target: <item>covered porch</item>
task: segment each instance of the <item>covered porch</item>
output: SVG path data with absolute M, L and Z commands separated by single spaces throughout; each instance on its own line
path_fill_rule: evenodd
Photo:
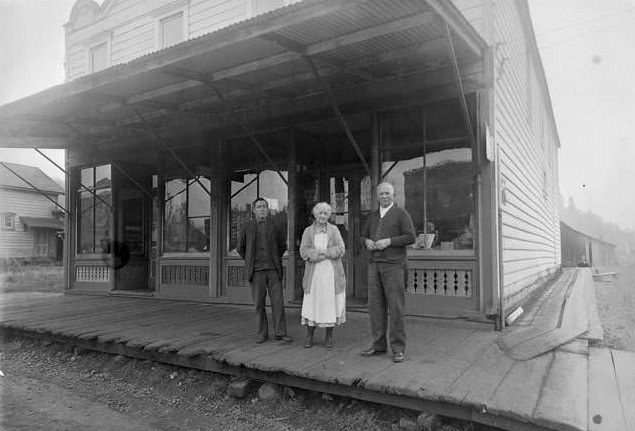
M 412 214 L 419 239 L 409 251 L 409 272 L 406 303 L 408 315 L 458 317 L 482 322 L 497 314 L 498 304 L 494 198 L 496 183 L 486 146 L 491 73 L 487 46 L 458 10 L 445 2 L 412 0 L 393 4 L 377 0 L 306 0 L 59 86 L 0 108 L 0 146 L 67 149 L 67 165 L 66 278 L 69 291 L 105 294 L 111 293 L 234 304 L 251 304 L 250 290 L 234 246 L 240 224 L 251 215 L 251 202 L 260 195 L 268 200 L 272 217 L 287 228 L 288 250 L 285 256 L 285 299 L 290 305 L 302 300 L 301 282 L 303 266 L 297 251 L 302 230 L 311 222 L 311 207 L 322 200 L 333 205 L 333 219 L 346 241 L 347 297 L 352 306 L 364 306 L 366 295 L 366 257 L 357 240 L 366 215 L 375 206 L 374 187 L 383 180 L 394 182 L 397 192 L 396 202 Z
M 350 312 L 345 325 L 335 330 L 334 348 L 324 348 L 319 340 L 311 350 L 300 346 L 304 330 L 300 323 L 299 310 L 290 310 L 288 317 L 289 335 L 297 340 L 291 344 L 268 343 L 255 344 L 254 312 L 247 306 L 109 296 L 20 293 L 0 295 L 0 329 L 4 333 L 66 343 L 79 347 L 244 377 L 421 411 L 427 411 L 511 430 L 635 430 L 634 353 L 595 347 L 590 343 L 603 335 L 598 325 L 593 282 L 589 268 L 569 269 L 515 325 L 502 333 L 491 331 L 486 325 L 447 319 L 407 318 L 408 345 L 405 363 L 394 364 L 389 356 L 360 357 L 370 338 L 368 315 L 361 312 Z

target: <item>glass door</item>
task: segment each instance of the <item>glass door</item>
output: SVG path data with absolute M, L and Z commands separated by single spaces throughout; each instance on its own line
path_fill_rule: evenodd
M 151 176 L 143 174 L 145 170 L 122 165 L 119 169 L 114 169 L 116 218 L 115 239 L 113 245 L 115 277 L 115 289 L 125 291 L 147 291 L 149 287 L 148 278 L 149 234 L 149 229 L 151 214 L 151 200 L 140 188 L 144 186 L 147 191 L 151 182 Z

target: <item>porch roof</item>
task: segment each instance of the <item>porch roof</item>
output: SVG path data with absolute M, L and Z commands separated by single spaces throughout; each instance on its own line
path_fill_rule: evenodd
M 217 138 L 243 135 L 245 121 L 254 133 L 264 133 L 291 127 L 310 129 L 315 123 L 333 121 L 335 115 L 322 83 L 316 78 L 311 62 L 328 87 L 341 112 L 347 116 L 381 110 L 387 107 L 417 104 L 458 94 L 445 25 L 449 26 L 465 92 L 473 91 L 486 85 L 482 61 L 486 43 L 455 7 L 442 0 L 404 0 L 396 3 L 379 0 L 304 0 L 291 5 L 176 45 L 74 80 L 0 107 L 0 147 L 59 148 L 99 151 L 134 145 L 152 145 L 157 136 L 174 146 Z
M 20 220 L 21 220 L 23 224 L 30 228 L 39 228 L 60 229 L 64 229 L 63 223 L 59 220 L 54 218 L 40 217 L 32 217 L 20 216 Z

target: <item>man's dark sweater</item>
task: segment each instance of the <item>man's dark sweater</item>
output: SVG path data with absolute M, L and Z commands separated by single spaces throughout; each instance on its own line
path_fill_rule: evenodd
M 392 244 L 383 250 L 375 250 L 371 251 L 371 262 L 402 263 L 406 261 L 406 246 L 415 243 L 415 230 L 410 217 L 406 211 L 394 204 L 381 219 L 379 209 L 370 213 L 361 231 L 361 242 L 365 248 L 365 240 L 370 239 L 374 241 L 381 239 L 390 238 Z

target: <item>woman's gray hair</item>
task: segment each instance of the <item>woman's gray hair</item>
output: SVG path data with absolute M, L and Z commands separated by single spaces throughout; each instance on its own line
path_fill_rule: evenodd
M 328 210 L 329 214 L 329 216 L 332 212 L 332 207 L 326 202 L 319 202 L 313 207 L 312 212 L 313 216 L 317 218 L 317 212 L 322 209 L 324 209 Z

